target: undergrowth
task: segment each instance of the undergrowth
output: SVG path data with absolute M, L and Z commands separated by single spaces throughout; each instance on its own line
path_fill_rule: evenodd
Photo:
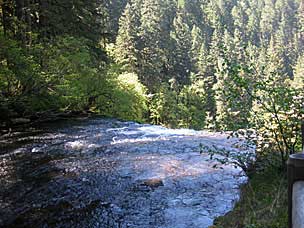
M 233 211 L 230 212 L 224 216 L 217 218 L 212 228 L 287 228 L 288 215 L 287 210 L 288 210 L 287 187 L 287 178 L 285 172 L 272 167 L 260 172 L 253 174 L 250 178 L 248 184 L 242 187 L 242 192 L 240 201 L 236 205 Z

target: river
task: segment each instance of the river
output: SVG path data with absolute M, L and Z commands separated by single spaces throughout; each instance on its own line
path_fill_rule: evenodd
M 206 228 L 213 224 L 214 219 L 232 210 L 240 195 L 240 186 L 246 182 L 247 178 L 240 168 L 229 165 L 221 165 L 214 169 L 216 162 L 210 160 L 208 153 L 200 153 L 200 144 L 207 146 L 217 146 L 240 153 L 249 151 L 241 139 L 228 139 L 226 134 L 204 131 L 197 131 L 186 129 L 169 129 L 159 126 L 114 120 L 96 118 L 42 126 L 40 132 L 31 131 L 1 138 L 0 165 L 0 227 L 90 227 L 113 228 Z

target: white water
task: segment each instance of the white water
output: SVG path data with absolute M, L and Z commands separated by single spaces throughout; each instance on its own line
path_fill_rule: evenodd
M 218 148 L 237 153 L 249 153 L 254 154 L 254 148 L 248 147 L 243 139 L 227 139 L 227 134 L 205 131 L 198 131 L 186 129 L 169 129 L 159 126 L 112 120 L 94 119 L 61 129 L 55 132 L 36 137 L 38 142 L 15 149 L 10 154 L 2 155 L 6 160 L 2 165 L 3 180 L 8 180 L 4 186 L 4 191 L 17 183 L 21 186 L 18 191 L 10 193 L 10 202 L 7 197 L 2 199 L 3 205 L 11 205 L 9 211 L 6 206 L 4 220 L 13 214 L 18 218 L 18 212 L 32 207 L 32 211 L 46 211 L 43 215 L 25 217 L 27 225 L 34 224 L 38 227 L 44 227 L 43 221 L 51 221 L 54 227 L 61 227 L 142 228 L 206 228 L 213 224 L 214 219 L 225 214 L 233 208 L 235 203 L 239 200 L 240 186 L 246 182 L 247 178 L 241 169 L 230 165 L 222 165 L 210 160 L 208 153 L 200 153 L 200 144 L 207 148 Z M 31 154 L 29 161 L 21 160 L 20 165 L 33 163 L 33 169 L 26 168 L 26 174 L 20 173 L 24 179 L 16 178 L 15 167 L 19 158 L 29 153 Z M 99 202 L 96 207 L 88 214 L 75 215 L 78 209 L 89 207 L 92 202 Z M 58 213 L 48 213 L 47 208 L 55 208 L 68 203 L 74 210 L 58 208 Z M 40 176 L 46 175 L 51 179 L 47 182 L 41 184 Z M 213 168 L 215 164 L 219 165 L 217 169 Z M 34 220 L 43 216 L 44 219 Z M 23 191 L 25 196 L 19 196 Z

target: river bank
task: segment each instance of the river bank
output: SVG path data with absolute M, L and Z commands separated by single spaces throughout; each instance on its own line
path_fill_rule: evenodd
M 237 202 L 235 208 L 224 216 L 220 217 L 216 219 L 214 228 L 229 228 L 233 227 L 238 228 L 285 228 L 288 221 L 287 177 L 285 172 L 273 167 L 268 167 L 267 169 L 256 173 L 249 179 L 248 183 L 241 188 L 241 197 L 239 202 Z

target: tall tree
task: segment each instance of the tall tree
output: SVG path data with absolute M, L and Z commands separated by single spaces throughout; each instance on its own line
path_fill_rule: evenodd
M 140 40 L 139 33 L 140 23 L 140 19 L 138 10 L 135 5 L 132 5 L 128 3 L 125 8 L 124 12 L 120 19 L 119 25 L 119 29 L 117 38 L 116 43 L 115 54 L 117 61 L 125 67 L 127 71 L 134 72 L 138 73 L 139 63 L 139 51 Z
M 276 20 L 277 16 L 277 13 L 274 2 L 273 0 L 264 0 L 264 5 L 262 9 L 260 24 L 262 39 L 264 40 L 268 43 L 270 40 L 272 34 L 273 36 L 275 29 L 276 31 L 277 23 L 278 21 Z
M 173 56 L 174 60 L 173 66 L 175 77 L 178 83 L 182 85 L 190 83 L 190 74 L 192 69 L 191 58 L 191 53 L 192 41 L 191 32 L 186 22 L 185 17 L 185 11 L 181 8 L 173 22 L 173 31 L 171 32 L 171 36 L 174 43 L 174 52 Z
M 159 0 L 156 1 L 144 0 L 141 7 L 141 20 L 140 35 L 141 39 L 140 56 L 141 63 L 140 64 L 140 72 L 139 77 L 142 82 L 152 91 L 157 88 L 162 81 L 164 81 L 164 76 L 163 72 L 166 71 L 166 64 L 167 60 L 165 54 L 164 48 L 162 46 L 163 35 L 164 21 L 164 8 L 163 6 L 164 2 Z
M 204 44 L 204 40 L 202 31 L 201 30 L 198 26 L 194 25 L 191 32 L 191 36 L 192 42 L 191 51 L 192 65 L 194 73 L 198 73 L 199 64 L 201 52 L 202 45 Z
M 298 7 L 296 16 L 297 20 L 297 27 L 296 37 L 295 41 L 298 47 L 299 52 L 302 53 L 304 52 L 304 0 L 300 0 L 300 3 Z

